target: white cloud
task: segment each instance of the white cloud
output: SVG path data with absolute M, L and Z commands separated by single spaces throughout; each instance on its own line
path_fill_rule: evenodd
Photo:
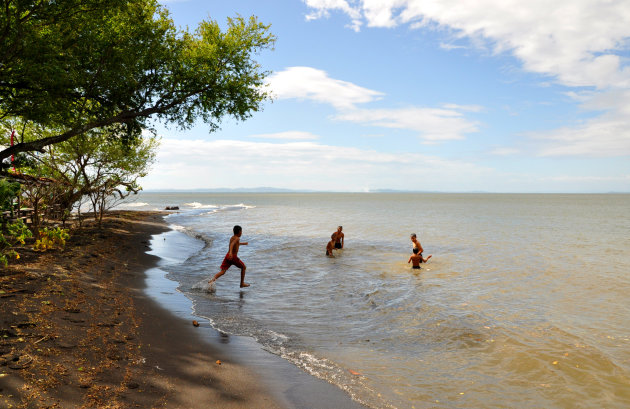
M 334 10 L 338 10 L 347 14 L 351 17 L 352 21 L 350 28 L 356 31 L 359 31 L 361 24 L 360 17 L 361 19 L 361 14 L 359 10 L 350 6 L 348 2 L 344 0 L 304 0 L 307 6 L 313 10 L 313 11 L 305 16 L 307 21 L 323 18 L 327 18 L 329 15 L 329 11 Z
M 559 182 L 564 183 L 568 182 L 575 183 L 589 183 L 594 182 L 598 183 L 603 182 L 619 182 L 630 183 L 630 173 L 625 175 L 613 176 L 570 176 L 566 175 L 549 177 L 542 179 L 555 182 Z
M 482 112 L 483 107 L 476 105 L 445 104 L 440 108 L 422 108 L 414 107 L 398 109 L 358 109 L 356 105 L 375 101 L 385 94 L 367 89 L 348 82 L 330 78 L 325 71 L 308 67 L 291 67 L 273 75 L 270 80 L 271 87 L 278 99 L 287 99 L 291 98 L 306 99 L 333 105 L 339 112 L 333 119 L 359 123 L 364 125 L 411 130 L 419 133 L 421 137 L 427 141 L 461 140 L 465 138 L 465 134 L 479 131 L 477 123 L 464 118 L 463 112 Z
M 443 104 L 443 108 L 451 110 L 458 110 L 470 112 L 475 112 L 475 113 L 483 111 L 485 109 L 481 106 L 477 105 L 463 105 L 448 103 L 450 104 Z
M 276 143 L 230 140 L 187 140 L 163 138 L 154 171 L 142 182 L 145 189 L 175 188 L 186 189 L 196 188 L 273 186 L 286 188 L 353 191 L 363 191 L 366 187 L 377 188 L 417 189 L 428 190 L 457 190 L 461 182 L 461 173 L 469 176 L 466 189 L 483 188 L 493 170 L 470 163 L 450 161 L 414 153 L 385 153 L 373 150 L 325 145 L 314 142 L 280 142 Z M 420 173 L 424 176 L 421 183 L 416 176 Z
M 367 125 L 391 128 L 411 130 L 419 133 L 420 137 L 428 141 L 460 140 L 465 139 L 465 134 L 478 131 L 478 124 L 465 118 L 456 106 L 451 105 L 451 109 L 443 108 L 422 108 L 414 107 L 399 109 L 360 109 L 344 112 L 337 115 L 334 119 L 360 123 Z
M 405 24 L 412 28 L 448 28 L 453 41 L 468 39 L 472 45 L 489 47 L 497 53 L 510 52 L 522 62 L 524 70 L 549 76 L 560 84 L 571 87 L 590 87 L 596 91 L 586 94 L 573 93 L 573 97 L 582 103 L 582 109 L 601 111 L 598 117 L 590 118 L 575 125 L 531 135 L 542 142 L 541 155 L 625 156 L 630 154 L 630 98 L 627 94 L 630 87 L 630 67 L 627 54 L 630 42 L 630 5 L 627 0 L 534 0 L 526 2 L 519 0 L 481 0 L 463 2 L 459 0 L 358 0 L 352 4 L 352 13 L 336 8 L 349 14 L 352 19 L 370 27 L 392 27 Z M 313 1 L 321 12 L 326 10 L 326 3 Z M 467 125 L 454 121 L 454 130 Z M 390 120 L 390 127 L 406 121 Z M 462 135 L 456 131 L 445 135 Z
M 347 7 L 328 7 L 327 1 L 310 0 L 305 3 L 321 14 L 334 10 L 343 11 L 356 22 L 366 22 L 369 27 L 392 27 L 407 23 L 413 28 L 435 25 L 450 28 L 454 38 L 469 38 L 475 43 L 481 41 L 489 42 L 496 52 L 510 51 L 522 61 L 526 70 L 555 77 L 560 83 L 570 86 L 594 86 L 600 88 L 630 86 L 630 70 L 615 52 L 627 48 L 630 35 L 630 9 L 627 0 L 533 0 L 526 2 L 519 0 L 482 0 L 463 2 L 459 0 L 359 0 L 353 8 L 345 2 Z
M 330 78 L 325 71 L 309 67 L 290 67 L 282 71 L 275 73 L 268 79 L 272 91 L 278 99 L 307 99 L 322 103 L 328 103 L 339 109 L 351 109 L 357 104 L 375 101 L 385 94 L 380 92 L 361 87 L 349 82 Z
M 542 156 L 578 156 L 603 157 L 630 156 L 630 90 L 623 91 L 613 91 L 602 93 L 593 93 L 573 94 L 574 98 L 580 101 L 585 110 L 605 111 L 605 113 L 583 121 L 576 125 L 530 135 L 534 139 L 542 141 L 542 146 L 539 153 Z
M 312 140 L 319 139 L 318 136 L 309 132 L 299 131 L 286 131 L 284 132 L 273 133 L 263 134 L 257 134 L 248 136 L 251 138 L 269 139 L 290 140 Z
M 630 156 L 630 132 L 627 119 L 616 118 L 610 115 L 605 115 L 594 119 L 589 120 L 578 126 L 561 128 L 548 133 L 542 133 L 535 136 L 536 139 L 545 139 L 544 146 L 540 152 L 541 156 L 578 156 L 603 157 Z
M 490 154 L 500 156 L 507 156 L 514 155 L 520 153 L 518 149 L 506 147 L 498 147 L 500 148 L 496 148 L 491 151 L 490 150 Z
M 466 47 L 462 45 L 457 45 L 450 43 L 446 43 L 442 42 L 441 44 L 440 42 L 440 48 L 447 50 L 460 49 L 465 49 Z

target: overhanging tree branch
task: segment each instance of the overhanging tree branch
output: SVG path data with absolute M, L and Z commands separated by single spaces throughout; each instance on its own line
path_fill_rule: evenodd
M 9 69 L 6 60 L 0 62 L 0 117 L 14 117 L 46 127 L 64 130 L 44 137 L 29 139 L 0 151 L 0 161 L 20 152 L 40 151 L 46 146 L 63 142 L 97 128 L 103 128 L 116 124 L 126 124 L 129 134 L 137 136 L 151 115 L 185 128 L 202 119 L 215 129 L 223 116 L 230 115 L 242 120 L 252 115 L 269 96 L 261 87 L 268 72 L 262 71 L 252 57 L 262 49 L 271 48 L 275 39 L 268 31 L 269 27 L 259 23 L 254 17 L 229 19 L 227 29 L 223 32 L 215 21 L 203 21 L 194 34 L 178 31 L 164 9 L 154 0 L 66 0 L 49 3 L 43 10 L 40 3 L 34 2 L 20 33 L 23 37 L 17 42 L 12 25 L 8 36 L 15 41 L 0 45 L 0 56 L 19 43 L 18 55 Z M 14 5 L 20 0 L 5 0 L 5 5 L 9 4 L 7 16 L 15 15 Z M 81 14 L 67 5 L 86 3 Z

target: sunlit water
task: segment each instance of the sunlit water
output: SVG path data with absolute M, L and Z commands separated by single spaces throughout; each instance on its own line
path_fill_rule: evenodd
M 185 261 L 165 265 L 170 278 L 180 283 L 179 290 L 192 299 L 196 315 L 208 318 L 219 331 L 254 337 L 264 348 L 346 390 L 354 399 L 375 408 L 630 408 L 630 195 L 386 194 L 264 194 L 142 193 L 129 208 L 158 209 L 177 204 L 182 211 L 167 217 L 168 223 L 189 236 L 193 254 Z M 248 265 L 246 280 L 253 286 L 239 290 L 240 271 L 233 266 L 218 282 L 215 295 L 192 290 L 193 285 L 217 273 L 235 224 L 243 225 L 243 245 L 238 256 Z M 412 247 L 408 234 L 416 232 L 427 254 L 434 256 L 421 270 L 412 270 L 407 262 Z M 325 257 L 325 245 L 338 224 L 344 227 L 347 247 L 333 259 Z

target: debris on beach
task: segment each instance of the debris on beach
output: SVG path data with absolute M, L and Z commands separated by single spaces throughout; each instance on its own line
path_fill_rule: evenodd
M 198 327 L 201 325 L 195 320 L 194 321 L 193 319 L 192 324 L 194 327 Z
M 351 373 L 350 374 L 357 376 L 361 376 L 361 373 L 357 372 L 353 370 L 347 370 Z
M 221 365 L 223 363 L 219 360 L 217 360 L 216 363 L 217 365 Z
M 30 355 L 26 354 L 25 355 L 21 355 L 13 357 L 8 363 L 8 367 L 15 370 L 24 369 L 30 366 L 30 365 L 33 361 L 33 359 Z

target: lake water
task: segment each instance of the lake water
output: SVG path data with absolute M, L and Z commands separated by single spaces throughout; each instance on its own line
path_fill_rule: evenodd
M 191 256 L 184 262 L 167 260 L 162 266 L 179 285 L 179 290 L 192 300 L 195 314 L 206 318 L 221 332 L 254 337 L 265 349 L 342 388 L 356 400 L 375 408 L 630 408 L 630 195 L 440 194 L 330 194 L 322 193 L 252 194 L 144 193 L 121 207 L 146 210 L 178 205 L 182 211 L 168 216 L 165 220 L 188 237 Z M 247 264 L 248 289 L 239 289 L 240 271 L 234 266 L 217 282 L 216 294 L 208 294 L 193 290 L 193 285 L 217 273 L 236 223 L 244 227 L 239 257 Z M 412 246 L 408 235 L 415 232 L 431 260 L 420 270 L 412 270 L 407 262 Z M 344 225 L 345 249 L 334 258 L 324 257 L 326 243 L 338 225 Z

